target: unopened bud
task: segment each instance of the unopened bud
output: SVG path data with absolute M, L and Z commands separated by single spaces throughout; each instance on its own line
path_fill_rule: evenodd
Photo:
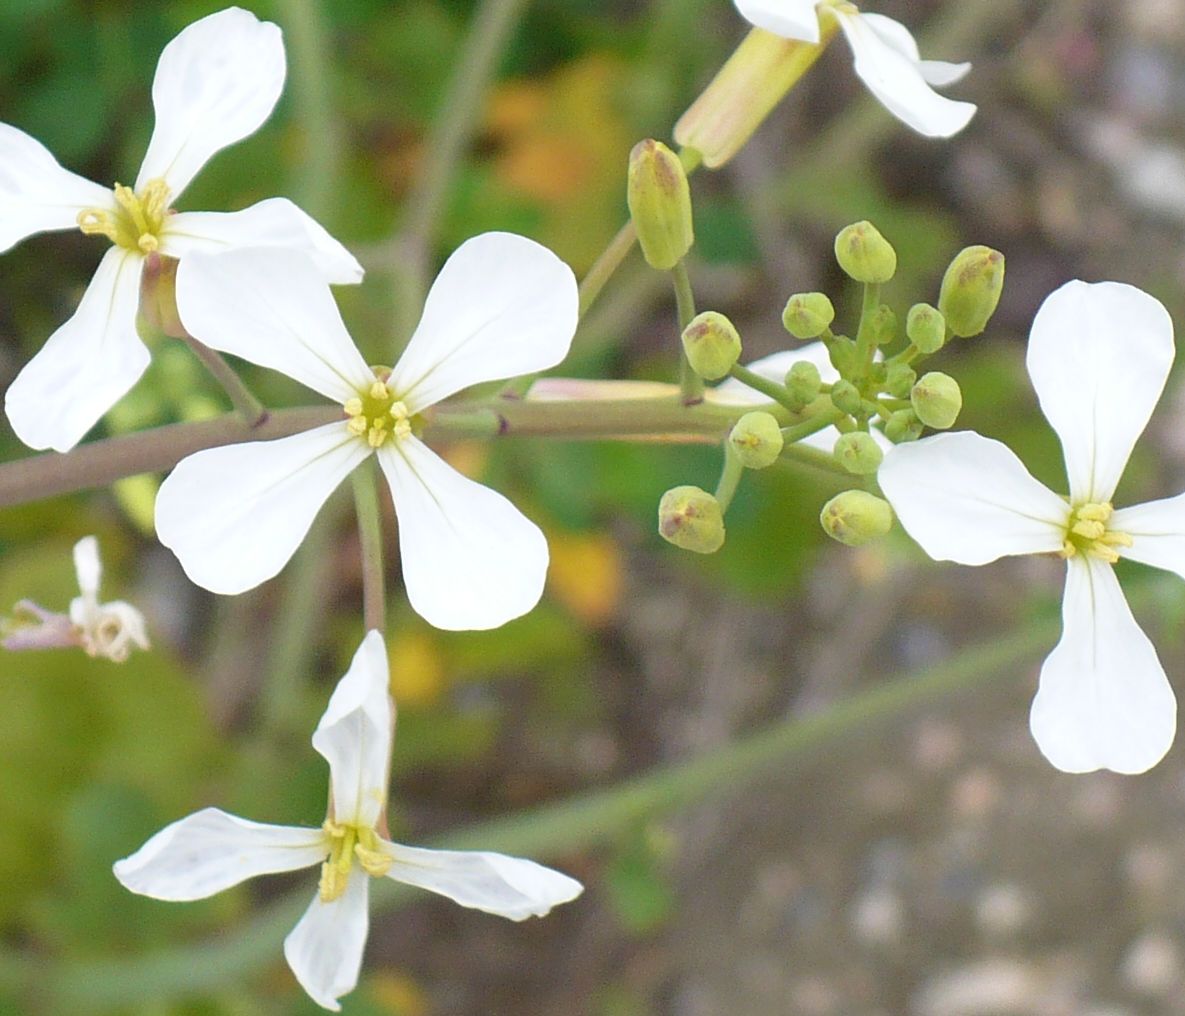
M 783 450 L 784 440 L 779 423 L 775 417 L 765 411 L 754 411 L 746 414 L 739 419 L 730 432 L 728 440 L 742 465 L 751 469 L 763 469 L 774 463 Z
M 685 256 L 694 241 L 690 193 L 685 171 L 678 157 L 662 143 L 654 140 L 644 140 L 636 145 L 630 153 L 627 192 L 628 207 L 637 232 L 639 243 L 646 261 L 655 269 L 670 270 Z
M 946 323 L 941 313 L 929 304 L 919 303 L 910 308 L 907 318 L 906 333 L 911 343 L 924 355 L 930 355 L 941 349 L 945 341 Z
M 854 431 L 841 435 L 835 444 L 833 454 L 835 458 L 847 471 L 857 475 L 875 474 L 883 459 L 883 452 L 871 435 L 862 431 Z
M 717 380 L 726 376 L 739 358 L 742 350 L 741 340 L 736 329 L 728 318 L 718 312 L 708 311 L 696 316 L 688 325 L 682 334 L 683 347 L 692 369 L 701 377 L 707 380 Z
M 785 376 L 785 385 L 792 399 L 804 406 L 813 401 L 819 396 L 822 382 L 820 372 L 814 363 L 805 360 L 801 360 L 794 363 Z
M 725 532 L 722 510 L 716 498 L 702 489 L 691 484 L 670 489 L 663 496 L 660 502 L 658 516 L 658 529 L 661 536 L 669 542 L 683 549 L 703 554 L 714 553 L 724 544 Z
M 835 317 L 835 310 L 829 298 L 823 293 L 814 292 L 793 295 L 785 306 L 782 318 L 784 326 L 788 332 L 798 339 L 815 339 L 827 330 Z
M 952 260 L 943 278 L 938 307 L 951 333 L 961 337 L 971 337 L 983 332 L 996 308 L 1002 291 L 1005 271 L 1005 259 L 1001 253 L 985 246 L 980 245 L 966 248 Z
M 856 386 L 849 381 L 841 379 L 833 383 L 831 389 L 831 400 L 836 409 L 844 413 L 855 415 L 861 413 L 863 406 L 863 401 Z
M 889 365 L 886 369 L 884 388 L 892 397 L 904 399 L 909 397 L 912 389 L 917 380 L 917 375 L 913 368 L 905 363 L 898 362 Z
M 895 275 L 897 259 L 894 249 L 882 235 L 870 222 L 862 221 L 846 227 L 837 236 L 835 242 L 835 253 L 837 261 L 844 272 L 857 281 L 868 284 L 878 284 L 887 282 Z
M 884 432 L 886 437 L 893 443 L 904 443 L 918 439 L 922 432 L 922 425 L 912 409 L 905 409 L 892 413 L 885 425 Z
M 962 406 L 962 395 L 958 383 L 949 375 L 939 372 L 931 372 L 922 376 L 912 389 L 910 397 L 914 411 L 921 423 L 932 428 L 942 430 L 950 428 L 956 421 Z
M 893 523 L 892 509 L 888 502 L 865 491 L 859 490 L 848 490 L 837 495 L 827 502 L 821 512 L 820 521 L 825 532 L 834 539 L 849 546 L 858 546 L 888 533 Z

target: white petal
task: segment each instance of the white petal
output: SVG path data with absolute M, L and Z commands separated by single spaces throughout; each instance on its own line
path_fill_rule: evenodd
M 369 878 L 355 866 L 343 895 L 332 902 L 323 902 L 318 894 L 284 943 L 284 955 L 298 982 L 316 1003 L 332 1011 L 340 1011 L 339 999 L 357 986 L 368 930 L 369 917 L 368 910 Z
M 1003 556 L 1058 551 L 1062 548 L 1069 507 L 1064 501 L 1031 476 L 1017 457 L 1004 445 L 969 431 L 937 435 L 893 448 L 885 457 L 877 479 L 906 531 L 931 558 L 971 565 L 986 564 Z
M 933 91 L 923 76 L 917 61 L 901 52 L 899 34 L 889 43 L 882 34 L 884 26 L 869 25 L 863 15 L 848 14 L 837 10 L 836 15 L 853 51 L 855 72 L 880 102 L 895 116 L 911 128 L 928 137 L 948 137 L 965 128 L 977 109 L 974 104 L 951 100 Z
M 50 337 L 41 350 L 28 362 L 9 387 L 5 401 L 8 418 L 16 435 L 30 448 L 69 451 L 136 382 L 150 363 L 150 355 L 136 331 L 142 257 L 112 246 L 104 256 L 74 315 Z
M 283 43 L 279 27 L 234 6 L 191 23 L 164 48 L 158 61 L 152 92 L 156 120 L 154 130 L 135 187 L 138 192 L 150 179 L 165 178 L 175 200 L 210 157 L 221 149 L 254 133 L 269 116 L 282 91 L 286 70 Z
M 552 367 L 566 357 L 578 319 L 578 296 L 575 278 L 568 266 L 542 245 L 515 234 L 492 232 L 469 239 L 452 254 L 433 283 L 419 324 L 391 377 L 391 386 L 413 414 L 474 383 L 518 376 Z
M 63 168 L 46 148 L 26 133 L 7 124 L 0 124 L 0 252 L 7 250 L 22 239 L 38 232 L 76 228 L 78 213 L 89 207 L 108 209 L 114 206 L 113 192 Z
M 375 376 L 358 351 L 344 325 L 330 289 L 310 260 L 297 252 L 276 248 L 247 248 L 214 255 L 193 252 L 182 260 L 177 271 L 176 296 L 179 315 L 190 333 L 210 347 L 277 371 L 342 404 L 373 383 Z
M 862 20 L 878 35 L 883 42 L 917 65 L 924 80 L 930 85 L 941 86 L 954 83 L 962 79 L 971 68 L 971 63 L 956 64 L 940 61 L 921 61 L 918 46 L 912 34 L 902 23 L 880 14 L 866 12 L 861 15 Z
M 1109 529 L 1130 535 L 1134 541 L 1130 548 L 1116 548 L 1122 557 L 1174 572 L 1185 579 L 1185 493 L 1172 498 L 1163 499 L 1116 511 L 1108 522 Z
M 166 221 L 161 248 L 163 253 L 180 259 L 193 252 L 218 253 L 245 247 L 279 247 L 300 252 L 312 260 L 326 282 L 337 284 L 359 283 L 364 275 L 362 267 L 349 251 L 329 234 L 319 223 L 292 202 L 282 198 L 271 198 L 236 212 L 184 212 L 170 216 Z
M 80 590 L 85 598 L 95 600 L 100 586 L 101 576 L 101 567 L 97 539 L 93 536 L 87 536 L 77 542 L 73 549 L 73 559 Z
M 1111 565 L 1096 559 L 1077 557 L 1069 560 L 1063 601 L 1063 636 L 1042 667 L 1038 693 L 1033 703 L 1030 720 L 1032 732 L 1043 754 L 1059 769 L 1072 773 L 1106 769 L 1122 773 L 1142 773 L 1157 763 L 1172 745 L 1176 726 L 1176 701 L 1152 644 L 1132 616 Z
M 1156 299 L 1131 286 L 1113 282 L 1090 284 L 1076 280 L 1059 288 L 1046 299 L 1033 320 L 1026 362 L 1043 412 L 1061 439 L 1073 501 L 1109 502 L 1136 441 L 1144 429 L 1165 384 L 1174 357 L 1173 324 L 1166 310 Z
M 370 451 L 363 441 L 348 433 L 344 423 L 334 423 L 274 441 L 241 443 L 199 451 L 180 462 L 160 486 L 155 507 L 157 535 L 163 544 L 173 550 L 192 582 L 211 591 L 227 595 L 243 592 L 276 575 L 299 546 L 325 500 Z
M 213 808 L 207 808 L 173 823 L 151 837 L 137 852 L 115 863 L 114 874 L 128 890 L 161 900 L 187 901 L 205 898 L 257 875 L 290 871 L 320 863 L 328 854 L 325 835 L 320 829 L 259 824 Z
M 733 0 L 739 13 L 754 26 L 786 38 L 818 43 L 821 38 L 815 0 Z
M 389 693 L 389 664 L 381 633 L 373 630 L 368 632 L 356 653 L 349 669 L 339 682 L 312 738 L 313 747 L 329 762 L 333 795 L 333 814 L 336 822 L 368 828 L 375 827 L 386 799 L 393 721 L 392 704 Z
M 435 627 L 450 630 L 481 630 L 495 628 L 531 610 L 542 596 L 548 563 L 548 547 L 541 531 L 502 495 L 463 476 L 413 436 L 379 448 L 379 461 L 389 483 L 398 520 L 400 553 L 407 595 L 413 609 Z
M 488 852 L 434 850 L 389 844 L 395 860 L 387 875 L 392 879 L 443 895 L 462 905 L 519 921 L 531 916 L 544 916 L 553 907 L 576 898 L 583 890 L 581 883 L 559 872 L 529 860 Z

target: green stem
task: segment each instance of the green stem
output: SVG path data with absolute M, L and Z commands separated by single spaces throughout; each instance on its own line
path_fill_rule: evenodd
M 446 198 L 456 176 L 463 155 L 478 124 L 489 89 L 504 50 L 527 4 L 527 0 L 481 0 L 454 66 L 455 70 L 438 107 L 426 146 L 426 152 L 406 200 L 407 218 L 400 232 L 427 247 L 433 243 Z
M 353 471 L 352 478 L 361 549 L 364 607 L 364 622 L 366 631 L 376 630 L 381 633 L 385 631 L 386 619 L 385 582 L 379 494 L 376 479 L 377 460 L 373 456 Z
M 279 18 L 284 24 L 289 60 L 292 71 L 292 88 L 297 118 L 303 133 L 303 155 L 297 162 L 299 175 L 294 185 L 294 192 L 302 208 L 325 223 L 333 222 L 345 144 L 342 118 L 333 116 L 331 94 L 332 64 L 323 13 L 317 0 L 278 0 Z
M 579 313 L 582 318 L 594 303 L 604 286 L 624 261 L 633 248 L 637 237 L 636 231 L 632 220 L 625 223 L 597 259 L 581 281 L 579 287 Z
M 781 405 L 797 416 L 801 413 L 802 406 L 791 397 L 785 386 L 766 378 L 746 367 L 736 363 L 730 370 L 730 375 L 750 387 L 760 392 Z
M 783 448 L 781 455 L 782 459 L 789 459 L 799 464 L 808 465 L 817 469 L 840 475 L 850 480 L 852 475 L 833 455 L 820 449 L 807 445 L 792 443 L 788 443 Z
M 868 370 L 873 363 L 876 347 L 872 330 L 872 323 L 880 305 L 881 285 L 867 282 L 864 286 L 861 316 L 857 333 L 856 357 L 861 379 L 867 376 Z
M 443 404 L 432 409 L 425 421 L 424 437 L 430 440 L 516 436 L 546 437 L 570 440 L 719 441 L 737 419 L 753 407 L 715 402 L 710 397 L 694 405 L 685 407 L 675 385 L 660 387 L 669 394 L 633 398 L 493 399 Z M 247 441 L 273 440 L 343 419 L 340 407 L 328 406 L 277 410 L 262 425 L 251 429 L 236 412 L 210 420 L 167 425 L 133 434 L 91 442 L 66 453 L 47 452 L 0 464 L 0 508 L 108 485 L 127 476 L 169 470 L 183 458 L 199 450 Z M 783 424 L 803 418 L 801 413 L 790 415 L 779 407 L 770 408 Z M 639 387 L 653 393 L 655 385 L 641 382 Z M 630 382 L 619 382 L 614 388 L 629 390 Z
M 782 434 L 785 442 L 789 445 L 828 427 L 843 419 L 846 414 L 833 407 L 822 411 L 817 415 L 800 423 L 787 426 L 782 428 Z
M 268 411 L 261 401 L 254 395 L 233 369 L 219 353 L 186 333 L 182 338 L 214 379 L 224 390 L 235 409 L 251 429 L 259 428 L 268 418 Z
M 975 645 L 931 668 L 889 680 L 817 714 L 780 723 L 711 752 L 619 784 L 456 832 L 429 845 L 454 849 L 482 849 L 543 858 L 612 843 L 642 822 L 652 821 L 724 793 L 733 794 L 759 776 L 794 759 L 803 759 L 903 716 L 932 700 L 980 685 L 1052 643 L 1059 627 L 1056 618 L 1026 625 L 1011 635 Z M 231 931 L 223 931 L 205 942 L 169 949 L 133 960 L 116 957 L 49 968 L 46 959 L 0 953 L 0 990 L 9 995 L 49 998 L 54 1012 L 96 1012 L 133 1004 L 149 996 L 165 1000 L 212 991 L 278 963 L 280 941 L 307 906 L 309 886 L 302 886 Z M 425 897 L 378 879 L 372 891 L 372 913 L 388 912 Z
M 744 467 L 732 446 L 731 442 L 726 441 L 724 445 L 724 462 L 722 472 L 714 496 L 720 507 L 722 513 L 726 513 L 731 504 L 744 473 Z
M 685 261 L 680 260 L 671 271 L 675 295 L 680 336 L 696 316 L 696 308 L 693 290 Z M 680 339 L 679 350 L 679 381 L 682 400 L 685 405 L 691 405 L 702 401 L 704 394 L 704 381 L 692 368 Z

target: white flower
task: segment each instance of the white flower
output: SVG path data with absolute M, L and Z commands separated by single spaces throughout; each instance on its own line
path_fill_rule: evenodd
M 809 362 L 818 369 L 821 381 L 826 385 L 840 380 L 840 374 L 832 364 L 825 344 L 820 340 L 795 349 L 780 351 L 761 358 L 747 365 L 748 369 L 766 379 L 782 384 L 791 367 L 797 362 Z M 761 405 L 770 403 L 769 397 L 746 385 L 739 379 L 729 378 L 712 389 L 712 401 L 738 405 Z M 831 454 L 841 433 L 832 425 L 802 439 L 798 442 Z M 894 447 L 879 429 L 872 427 L 869 433 L 884 452 Z M 883 357 L 878 349 L 874 357 L 879 361 Z
M 205 898 L 257 875 L 321 865 L 319 889 L 301 920 L 284 941 L 284 955 L 301 985 L 320 1006 L 339 1012 L 338 999 L 356 986 L 368 929 L 369 876 L 383 876 L 444 895 L 462 905 L 515 920 L 544 915 L 554 906 L 579 896 L 581 883 L 534 862 L 496 853 L 412 848 L 393 843 L 384 837 L 389 758 L 394 725 L 386 651 L 380 633 L 371 630 L 361 644 L 346 675 L 340 680 L 311 741 L 330 766 L 330 808 L 321 829 L 260 824 L 209 807 L 174 823 L 154 835 L 137 852 L 113 865 L 116 876 L 128 890 L 162 900 L 185 901 Z
M 858 12 L 854 3 L 838 0 L 734 0 L 737 9 L 752 25 L 782 37 L 814 43 L 821 42 L 818 8 L 827 8 L 837 20 L 853 51 L 855 72 L 880 102 L 896 117 L 921 134 L 931 137 L 948 137 L 963 129 L 977 110 L 974 104 L 950 100 L 936 93 L 930 86 L 943 86 L 957 82 L 967 73 L 971 64 L 921 60 L 915 38 L 904 25 L 883 15 Z
M 119 663 L 126 661 L 133 647 L 145 650 L 149 648 L 144 617 L 138 609 L 123 601 L 98 603 L 101 569 L 97 539 L 89 535 L 74 545 L 73 556 L 81 595 L 72 600 L 68 614 L 52 612 L 29 600 L 16 603 L 11 620 L 0 621 L 0 646 L 11 651 L 41 650 L 54 648 L 81 647 L 90 657 L 100 657 Z
M 1111 565 L 1122 557 L 1185 575 L 1185 495 L 1114 511 L 1110 501 L 1133 447 L 1164 387 L 1174 356 L 1172 321 L 1159 301 L 1130 286 L 1108 282 L 1093 285 L 1073 281 L 1046 299 L 1033 324 L 1026 362 L 1043 411 L 1061 440 L 1070 487 L 1067 500 L 1037 482 L 1006 446 L 970 432 L 943 434 L 894 448 L 880 468 L 879 483 L 908 532 L 932 558 L 979 566 L 1007 555 L 1054 552 L 1067 560 L 1062 639 L 1045 661 L 1031 713 L 1031 730 L 1041 750 L 1058 769 L 1079 773 L 1104 768 L 1123 773 L 1143 772 L 1158 762 L 1173 742 L 1177 703 L 1153 647 L 1132 616 Z
M 229 8 L 188 25 L 162 52 L 152 88 L 156 125 L 134 187 L 105 188 L 63 168 L 42 144 L 10 125 L 0 123 L 0 252 L 39 232 L 79 228 L 83 233 L 104 235 L 114 244 L 104 256 L 74 315 L 49 338 L 8 389 L 5 401 L 8 418 L 18 437 L 32 448 L 68 451 L 139 378 L 151 359 L 136 330 L 142 265 L 151 253 L 180 259 L 196 251 L 216 251 L 245 246 L 274 246 L 300 249 L 314 259 L 327 282 L 358 282 L 363 272 L 355 259 L 316 222 L 286 199 L 268 199 L 235 213 L 172 212 L 170 207 L 209 158 L 221 149 L 252 134 L 269 117 L 285 82 L 285 56 L 279 28 L 240 8 Z
M 194 335 L 209 346 L 282 372 L 343 406 L 343 420 L 275 441 L 237 444 L 198 452 L 182 461 L 162 485 L 156 503 L 156 530 L 195 583 L 220 594 L 240 593 L 275 575 L 296 550 L 325 499 L 354 468 L 375 452 L 390 487 L 398 517 L 403 574 L 411 606 L 434 626 L 450 629 L 494 628 L 530 610 L 541 597 L 548 561 L 547 543 L 539 529 L 499 494 L 459 474 L 416 436 L 419 415 L 438 401 L 475 383 L 533 372 L 555 365 L 566 355 L 577 321 L 578 290 L 571 270 L 543 246 L 513 234 L 487 233 L 467 241 L 450 257 L 430 290 L 419 325 L 393 370 L 370 368 L 354 346 L 330 293 L 301 255 L 292 252 L 247 250 L 215 256 L 193 255 L 181 263 L 177 278 L 177 305 Z
M 101 572 L 97 539 L 91 535 L 79 541 L 74 547 L 73 556 L 81 595 L 71 601 L 69 615 L 82 648 L 89 656 L 106 658 L 115 662 L 125 662 L 133 647 L 143 650 L 150 648 L 144 618 L 140 611 L 126 602 L 116 601 L 100 604 L 98 600 Z

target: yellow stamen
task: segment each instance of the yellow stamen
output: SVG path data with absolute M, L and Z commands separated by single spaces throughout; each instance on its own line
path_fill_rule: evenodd
M 346 890 L 355 858 L 368 876 L 380 877 L 386 874 L 393 862 L 393 857 L 385 850 L 374 829 L 340 824 L 327 820 L 322 827 L 330 841 L 330 853 L 328 859 L 322 864 L 319 891 L 320 900 L 328 903 L 340 898 Z
M 117 183 L 114 188 L 114 208 L 86 208 L 79 213 L 76 220 L 80 230 L 86 235 L 104 235 L 115 245 L 134 252 L 146 254 L 159 250 L 161 233 L 168 214 L 169 189 L 164 180 L 156 179 L 147 183 L 138 196 L 130 187 Z
M 343 409 L 348 421 L 347 425 L 350 433 L 358 437 L 364 437 L 371 448 L 377 449 L 392 439 L 404 439 L 412 433 L 411 415 L 403 402 L 396 399 L 391 389 L 382 378 L 390 377 L 390 370 L 383 367 L 375 367 L 376 379 L 366 388 L 359 391 L 358 395 L 345 401 Z
M 1121 558 L 1116 547 L 1132 547 L 1132 537 L 1126 533 L 1107 530 L 1107 524 L 1114 513 L 1114 507 L 1108 502 L 1089 502 L 1079 506 L 1071 511 L 1060 556 L 1068 560 L 1080 553 L 1113 564 Z

